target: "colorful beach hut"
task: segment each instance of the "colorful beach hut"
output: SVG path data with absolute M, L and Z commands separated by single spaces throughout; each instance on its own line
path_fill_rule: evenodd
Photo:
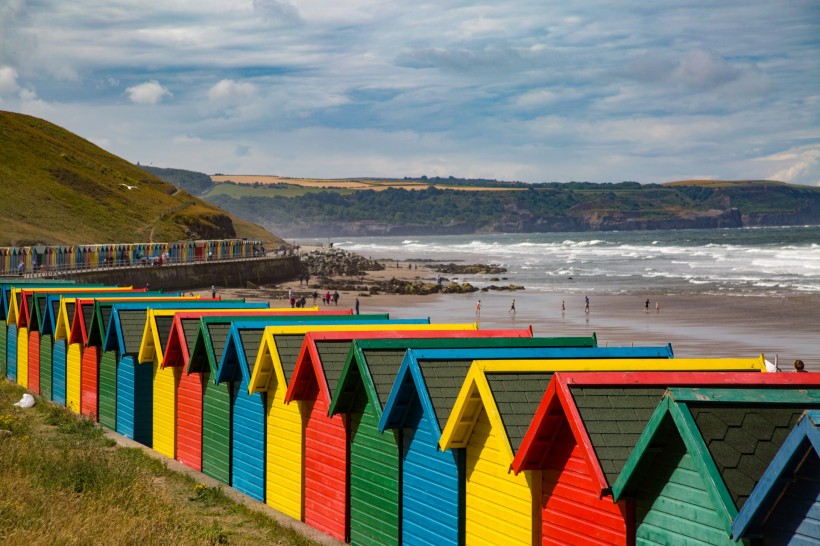
M 635 503 L 635 539 L 637 543 L 686 544 L 696 540 L 699 544 L 720 545 L 737 545 L 731 536 L 733 521 L 779 449 L 797 423 L 804 409 L 820 408 L 820 374 L 801 374 L 801 384 L 787 387 L 760 389 L 727 385 L 720 388 L 670 388 L 654 412 L 612 489 L 614 499 L 633 498 Z
M 143 293 L 141 294 L 130 294 L 126 297 L 118 298 L 95 298 L 93 308 L 93 315 L 87 333 L 86 347 L 96 347 L 99 353 L 99 363 L 97 375 L 98 388 L 97 395 L 98 417 L 100 424 L 112 430 L 116 430 L 117 367 L 118 355 L 115 350 L 105 350 L 104 341 L 113 306 L 117 304 L 148 302 L 161 302 L 178 301 L 183 299 L 177 292 L 162 296 L 157 293 Z M 195 297 L 185 297 L 183 301 L 208 301 Z
M 425 330 L 353 332 L 307 332 L 285 395 L 286 404 L 302 404 L 303 432 L 302 436 L 303 466 L 303 497 L 302 504 L 303 520 L 310 525 L 340 540 L 347 539 L 348 475 L 348 429 L 346 415 L 328 416 L 328 410 L 353 340 L 394 340 L 406 349 L 416 343 L 431 344 L 444 339 L 483 337 L 496 338 L 531 337 L 531 329 L 511 330 L 488 330 L 477 332 L 475 324 L 424 326 Z M 404 349 L 396 349 L 397 354 Z M 254 389 L 259 386 L 252 383 Z
M 111 313 L 103 344 L 103 351 L 117 351 L 116 386 L 116 432 L 152 448 L 153 426 L 153 369 L 151 365 L 140 366 L 137 358 L 142 342 L 148 308 L 198 309 L 215 308 L 230 308 L 244 302 L 240 300 L 229 300 L 217 301 L 211 300 L 181 299 L 177 301 L 148 301 L 136 303 L 116 303 L 111 306 Z
M 701 369 L 724 370 L 758 370 L 764 367 L 763 359 L 628 359 L 528 360 L 511 361 L 499 360 L 477 360 L 473 362 L 442 432 L 439 444 L 443 451 L 455 448 L 464 449 L 464 541 L 468 544 L 528 544 L 540 541 L 540 492 L 541 477 L 537 471 L 525 471 L 515 476 L 510 470 L 515 454 L 555 371 L 599 371 L 696 370 Z
M 820 541 L 820 465 L 820 411 L 815 410 L 804 413 L 779 450 L 733 522 L 732 533 L 734 540 L 754 540 L 765 546 L 784 544 L 797 545 L 812 545 Z
M 293 460 L 302 461 L 301 444 L 296 453 L 281 453 L 290 449 L 290 445 L 285 445 L 285 438 L 269 432 L 276 429 L 284 403 L 285 380 L 278 405 L 264 390 L 255 391 L 250 388 L 252 375 L 259 360 L 258 355 L 263 345 L 262 338 L 269 334 L 289 337 L 298 342 L 299 348 L 306 332 L 313 329 L 330 328 L 372 329 L 381 326 L 385 328 L 400 329 L 429 324 L 429 319 L 417 319 L 349 320 L 362 315 L 352 315 L 348 317 L 329 317 L 320 324 L 315 322 L 303 324 L 293 323 L 287 325 L 273 324 L 266 326 L 255 323 L 237 321 L 233 323 L 215 379 L 217 384 L 230 382 L 232 386 L 231 407 L 232 423 L 230 439 L 231 443 L 231 486 L 261 501 L 267 501 L 266 488 L 275 491 L 270 502 L 277 504 L 279 499 L 292 497 L 288 483 L 278 480 L 266 487 L 266 481 L 293 467 Z M 292 370 L 297 358 L 290 356 L 280 367 Z M 266 459 L 272 464 L 267 466 Z M 274 471 L 270 476 L 268 470 Z
M 380 438 L 385 449 L 377 459 L 365 452 L 357 459 L 351 452 L 351 536 L 357 525 L 355 514 L 363 511 L 372 521 L 369 526 L 401 533 L 392 540 L 410 544 L 424 543 L 431 540 L 441 544 L 458 544 L 463 536 L 459 523 L 464 504 L 459 485 L 463 480 L 461 453 L 443 453 L 438 450 L 438 440 L 458 391 L 474 358 L 498 359 L 621 357 L 670 358 L 672 353 L 669 347 L 611 349 L 595 347 L 595 337 L 574 338 L 539 338 L 506 341 L 493 345 L 474 347 L 461 343 L 451 343 L 449 349 L 432 345 L 410 348 L 404 356 L 388 393 L 376 429 L 362 426 L 354 432 L 373 445 L 373 438 Z M 400 482 L 403 486 L 375 502 L 372 495 L 360 493 L 373 489 L 370 482 L 372 474 L 380 474 L 383 480 Z M 364 442 L 351 435 L 351 451 Z M 362 498 L 359 509 L 355 509 L 357 491 Z M 393 434 L 377 435 L 389 428 Z M 397 445 L 389 442 L 394 434 Z M 401 520 L 401 530 L 395 524 Z
M 200 384 L 202 388 L 202 409 L 201 464 L 203 473 L 226 484 L 230 484 L 230 470 L 231 392 L 228 383 L 217 384 L 214 380 L 234 317 L 201 317 L 200 323 L 186 370 L 186 374 L 195 374 L 201 376 Z M 364 315 L 365 320 L 388 319 L 388 314 Z M 337 317 L 355 317 L 348 312 Z M 314 320 L 322 321 L 327 317 L 318 317 Z M 300 317 L 303 322 L 310 317 Z M 350 318 L 352 322 L 357 318 Z
M 198 471 L 202 471 L 202 403 L 204 374 L 194 373 L 181 373 L 177 387 L 176 458 L 184 464 Z M 214 311 L 175 313 L 163 356 L 162 367 L 177 367 L 183 370 L 187 370 L 194 345 L 201 318 L 205 316 L 217 316 Z M 307 308 L 298 313 L 286 313 L 291 317 L 311 314 L 328 314 L 328 312 L 320 312 L 313 308 Z M 247 317 L 250 312 L 243 311 L 219 312 L 221 317 Z M 332 314 L 351 315 L 349 311 L 333 311 Z M 276 310 L 266 310 L 264 316 L 275 314 Z
M 629 516 L 634 513 L 634 504 L 628 499 L 613 503 L 611 489 L 665 391 L 667 387 L 703 387 L 728 385 L 754 387 L 774 387 L 799 383 L 798 374 L 773 374 L 750 372 L 599 372 L 569 373 L 559 372 L 554 375 L 516 454 L 512 467 L 515 473 L 528 470 L 541 472 L 541 543 L 555 541 L 569 544 L 592 543 L 625 545 L 634 540 L 634 529 L 626 526 L 632 522 Z
M 148 309 L 140 347 L 137 358 L 141 364 L 150 364 L 152 368 L 152 385 L 153 449 L 172 459 L 176 457 L 177 421 L 177 391 L 181 376 L 181 368 L 163 366 L 163 350 L 169 338 L 174 314 L 179 310 L 173 309 Z M 241 309 L 261 311 L 269 308 L 266 302 L 249 302 L 235 305 L 232 309 Z

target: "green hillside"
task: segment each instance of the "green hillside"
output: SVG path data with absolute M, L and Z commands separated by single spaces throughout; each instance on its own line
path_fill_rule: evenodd
M 423 189 L 411 190 L 390 188 L 381 191 L 337 189 L 293 188 L 286 185 L 259 186 L 219 184 L 204 196 L 208 201 L 288 237 L 452 234 L 484 232 L 550 232 L 716 228 L 820 224 L 820 188 L 791 185 L 773 181 L 724 181 L 703 183 L 690 181 L 670 184 L 600 183 L 577 182 L 530 184 L 526 189 L 489 187 L 480 191 L 475 187 L 440 189 L 437 184 Z
M 148 173 L 140 168 L 49 122 L 25 115 L 0 111 L 0 245 L 57 244 L 163 241 L 244 237 L 258 238 L 273 242 L 281 240 L 259 226 L 237 218 Z

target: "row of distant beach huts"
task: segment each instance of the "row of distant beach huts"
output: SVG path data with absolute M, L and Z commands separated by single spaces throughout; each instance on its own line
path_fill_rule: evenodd
M 60 245 L 54 246 L 40 245 L 13 247 L 0 247 L 0 273 L 11 274 L 21 272 L 44 271 L 53 272 L 77 269 L 85 269 L 108 266 L 120 266 L 139 265 L 149 259 L 165 255 L 174 263 L 184 263 L 242 258 L 265 254 L 264 241 L 255 239 L 219 239 L 217 240 L 195 240 L 171 242 L 71 245 Z
M 820 373 L 767 373 L 764 358 L 674 358 L 671 347 L 598 347 L 596 337 L 535 337 L 531 329 L 481 330 L 474 324 L 431 324 L 429 319 L 391 319 L 383 314 L 355 315 L 346 310 L 269 309 L 267 303 L 209 299 L 104 286 L 0 282 L 5 323 L 0 342 L 0 374 L 50 401 L 67 407 L 187 465 L 337 539 L 357 544 L 496 544 L 817 544 L 820 536 Z

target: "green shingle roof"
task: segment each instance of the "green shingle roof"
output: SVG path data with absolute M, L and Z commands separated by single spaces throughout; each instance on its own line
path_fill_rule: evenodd
M 351 341 L 320 340 L 316 340 L 315 345 L 321 361 L 329 391 L 331 393 L 335 392 L 336 387 L 341 376 L 351 345 Z
M 406 352 L 406 348 L 390 350 L 363 350 L 362 353 L 366 360 L 367 368 L 370 372 L 379 402 L 382 410 L 383 410 L 394 381 Z
M 93 305 L 85 305 L 81 306 L 82 316 L 85 328 L 86 334 L 90 331 L 91 322 L 93 318 L 94 314 L 94 309 Z
M 188 349 L 189 356 L 192 353 L 196 339 L 197 331 L 199 327 L 199 318 L 186 318 L 181 320 L 182 328 L 185 335 L 185 339 Z
M 278 335 L 274 335 L 274 339 L 286 381 L 289 382 L 297 361 L 305 335 L 305 334 L 282 334 Z
M 170 333 L 171 326 L 173 322 L 173 316 L 155 316 L 157 331 L 160 344 L 159 351 L 164 351 L 167 344 Z
M 464 380 L 472 364 L 472 360 L 461 359 L 452 361 L 446 360 L 423 360 L 418 363 L 426 386 L 431 403 L 441 430 L 443 431 Z
M 249 329 L 243 328 L 239 330 L 239 334 L 250 374 L 252 375 L 259 349 L 264 332 L 264 328 L 258 328 Z
M 486 377 L 496 403 L 504 427 L 514 454 L 518 449 L 521 443 L 551 379 L 553 373 L 485 373 Z
M 760 405 L 732 404 L 734 405 L 691 405 L 690 410 L 697 426 L 737 508 L 740 509 L 769 464 L 802 414 L 802 408 L 786 407 L 767 407 Z
M 122 331 L 124 346 L 124 353 L 136 355 L 139 351 L 145 329 L 145 325 L 147 309 L 119 309 L 118 314 Z
M 630 388 L 612 387 L 592 387 L 570 386 L 574 401 L 606 478 L 610 484 L 614 483 L 623 468 L 637 441 L 665 392 L 663 387 Z
M 207 323 L 208 334 L 211 340 L 211 345 L 213 349 L 213 354 L 217 364 L 221 359 L 224 349 L 230 331 L 231 323 Z

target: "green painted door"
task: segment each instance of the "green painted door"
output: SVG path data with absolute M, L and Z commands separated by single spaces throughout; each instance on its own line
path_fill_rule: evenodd
M 52 359 L 52 335 L 42 335 L 40 339 L 39 366 L 40 370 L 40 395 L 48 400 L 52 400 L 53 384 Z
M 117 355 L 116 351 L 106 351 L 101 354 L 99 368 L 99 393 L 98 404 L 99 420 L 100 424 L 112 430 L 116 430 L 116 411 L 117 389 Z
M 367 404 L 361 412 L 351 413 L 350 476 L 350 539 L 352 545 L 390 546 L 399 544 L 399 447 L 395 431 L 389 430 L 382 434 L 378 433 L 378 420 L 376 412 L 371 404 Z
M 231 447 L 230 437 L 231 429 L 231 422 L 230 383 L 226 382 L 216 385 L 210 379 L 210 372 L 203 377 L 204 386 L 203 391 L 203 409 L 202 468 L 203 473 L 229 486 L 231 475 L 230 471 Z

